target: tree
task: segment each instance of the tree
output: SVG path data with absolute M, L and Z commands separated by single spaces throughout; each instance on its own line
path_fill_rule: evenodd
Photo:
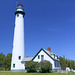
M 66 67 L 70 67 L 70 60 L 66 59 Z
M 61 68 L 63 70 L 65 70 L 67 65 L 66 64 L 66 60 L 64 58 L 60 57 L 59 57 Z
M 5 56 L 1 51 L 0 56 L 0 67 L 3 67 L 3 61 L 5 57 Z
M 10 70 L 11 64 L 11 60 L 12 54 L 10 53 L 8 53 L 6 57 L 5 57 L 3 62 L 3 66 L 5 69 L 6 70 Z
M 70 64 L 70 68 L 75 70 L 75 61 L 71 60 Z
M 49 61 L 45 60 L 43 62 L 42 60 L 39 64 L 40 70 L 40 72 L 45 73 L 46 73 L 49 72 L 47 73 L 51 72 L 52 66 L 52 65 Z

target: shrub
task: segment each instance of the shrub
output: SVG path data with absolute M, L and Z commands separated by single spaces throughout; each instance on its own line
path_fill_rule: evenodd
M 52 72 L 52 65 L 49 61 L 43 60 L 45 61 L 42 61 L 39 63 L 32 61 L 30 61 L 26 62 L 25 67 L 25 68 L 27 71 L 28 72 L 34 72 L 38 71 L 42 73 L 48 73 Z
M 48 73 L 51 72 L 52 68 L 52 64 L 48 61 L 44 60 L 45 61 L 41 61 L 39 64 L 39 66 L 40 72 L 44 73 Z
M 27 63 L 26 61 L 25 68 L 27 71 L 28 72 L 36 72 L 37 68 L 37 64 L 39 63 L 32 61 L 28 61 Z
M 4 67 L 3 69 L 1 66 L 0 71 L 4 71 Z

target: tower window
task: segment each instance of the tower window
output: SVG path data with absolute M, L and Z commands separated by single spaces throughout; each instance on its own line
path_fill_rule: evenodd
M 38 59 L 40 59 L 40 55 L 38 55 Z
M 15 64 L 13 64 L 13 68 L 15 68 Z
M 19 61 L 21 58 L 21 56 L 19 56 Z
M 19 14 L 17 14 L 17 17 L 19 17 Z

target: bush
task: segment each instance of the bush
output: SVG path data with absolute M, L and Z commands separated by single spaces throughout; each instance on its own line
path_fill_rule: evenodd
M 4 71 L 4 68 L 0 68 L 0 71 Z
M 50 73 L 52 70 L 52 64 L 48 61 L 44 60 L 45 61 L 41 61 L 39 64 L 39 66 L 40 72 L 45 73 Z
M 27 71 L 28 72 L 36 72 L 37 68 L 37 64 L 39 63 L 32 61 L 28 61 L 27 63 L 26 61 L 25 68 Z
M 37 71 L 43 73 L 48 73 L 52 72 L 52 65 L 49 61 L 43 60 L 45 61 L 42 61 L 39 63 L 32 61 L 30 61 L 26 62 L 25 67 L 25 68 L 27 71 L 28 72 L 36 72 Z

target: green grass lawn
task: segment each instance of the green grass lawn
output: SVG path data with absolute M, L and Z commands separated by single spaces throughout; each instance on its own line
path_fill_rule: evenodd
M 0 72 L 0 75 L 75 75 L 75 73 L 61 74 L 63 73 L 30 73 L 18 72 Z

